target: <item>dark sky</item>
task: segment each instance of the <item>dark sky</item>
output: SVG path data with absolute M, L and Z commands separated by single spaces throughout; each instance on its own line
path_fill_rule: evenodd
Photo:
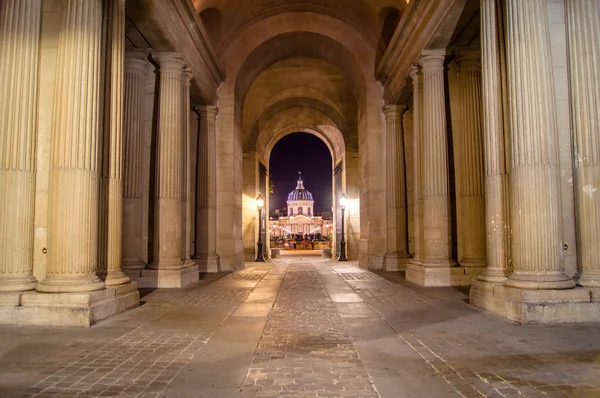
M 270 159 L 270 179 L 274 187 L 274 192 L 270 197 L 270 205 L 271 211 L 278 208 L 285 208 L 288 193 L 297 187 L 298 172 L 302 172 L 302 178 L 306 189 L 312 193 L 315 201 L 314 208 L 315 214 L 325 211 L 330 211 L 332 206 L 332 159 L 329 150 L 323 141 L 316 136 L 306 133 L 294 133 L 283 138 L 274 146 Z

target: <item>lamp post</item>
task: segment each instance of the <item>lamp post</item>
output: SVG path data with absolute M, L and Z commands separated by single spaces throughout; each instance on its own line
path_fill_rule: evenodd
M 265 262 L 263 251 L 262 230 L 262 211 L 264 204 L 264 199 L 260 193 L 256 199 L 256 205 L 258 209 L 259 215 L 258 219 L 259 227 L 257 247 L 257 255 L 256 262 Z
M 345 223 L 344 216 L 345 209 L 347 202 L 347 196 L 343 192 L 340 198 L 339 203 L 342 212 L 341 223 L 341 230 L 342 230 L 341 234 L 340 251 L 340 255 L 337 261 L 348 261 L 346 255 L 346 249 L 345 232 L 344 221 Z

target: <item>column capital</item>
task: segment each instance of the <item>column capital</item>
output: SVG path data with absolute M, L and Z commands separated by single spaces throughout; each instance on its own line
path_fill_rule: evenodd
M 148 60 L 147 60 L 149 53 L 145 51 L 135 51 L 133 52 L 129 52 L 125 54 L 125 65 L 126 71 L 130 71 L 140 73 L 146 73 L 148 65 Z
M 445 50 L 427 50 L 422 52 L 422 57 L 418 60 L 419 64 L 422 68 L 423 72 L 431 70 L 438 70 L 444 68 L 444 64 L 446 57 Z
M 401 117 L 405 110 L 406 112 L 407 106 L 405 105 L 386 105 L 382 108 L 384 115 L 385 113 L 386 120 L 393 119 L 393 118 L 398 119 L 402 118 Z
M 476 51 L 466 51 L 457 51 L 455 60 L 456 64 L 460 67 L 461 70 L 481 70 L 482 66 L 481 53 Z
M 201 120 L 202 119 L 216 118 L 219 112 L 219 108 L 217 106 L 211 105 L 199 105 L 194 107 L 194 109 L 199 115 Z
M 412 79 L 413 83 L 417 83 L 419 78 L 418 72 L 419 74 L 419 68 L 418 64 L 412 64 L 409 70 L 409 77 Z
M 181 72 L 185 66 L 185 64 L 181 57 L 180 53 L 170 52 L 153 53 L 152 55 L 153 57 L 159 65 L 160 71 L 165 72 Z
M 194 76 L 189 68 L 185 68 L 184 70 L 183 68 L 182 79 L 182 83 L 188 86 L 189 87 L 194 77 Z

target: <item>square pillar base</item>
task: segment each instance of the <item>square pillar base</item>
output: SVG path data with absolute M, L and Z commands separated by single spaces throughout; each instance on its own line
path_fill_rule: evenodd
M 194 258 L 195 263 L 198 265 L 199 272 L 204 273 L 219 273 L 219 257 L 215 255 L 216 256 L 212 256 L 206 255 L 208 256 L 199 256 Z
M 19 325 L 54 326 L 68 326 L 89 327 L 109 317 L 129 309 L 139 307 L 139 294 L 135 281 L 126 284 L 115 286 L 110 286 L 100 291 L 80 293 L 39 293 L 34 291 L 26 292 L 0 293 L 0 324 Z
M 507 287 L 501 284 L 479 281 L 475 281 L 472 286 L 470 292 L 470 303 L 485 310 L 522 324 L 550 324 L 567 323 L 598 322 L 600 318 L 600 288 L 596 289 L 579 287 L 563 290 L 530 290 Z
M 402 257 L 390 256 L 384 255 L 384 270 L 388 272 L 394 272 L 405 271 L 407 268 L 407 264 L 413 259 L 409 257 Z
M 129 277 L 131 281 L 136 281 L 136 282 L 140 279 L 142 270 L 144 269 L 122 269 L 123 273 L 124 273 Z
M 480 273 L 485 272 L 485 267 L 464 267 L 460 266 L 438 267 L 426 267 L 419 264 L 409 263 L 406 267 L 406 279 L 410 282 L 414 283 L 420 286 L 429 287 L 469 286 L 470 286 L 473 280 L 476 280 Z
M 158 270 L 152 269 L 145 269 L 141 271 L 141 276 L 138 281 L 139 287 L 142 288 L 182 288 L 191 284 L 199 281 L 199 274 L 198 265 L 194 265 L 194 266 L 177 269 Z

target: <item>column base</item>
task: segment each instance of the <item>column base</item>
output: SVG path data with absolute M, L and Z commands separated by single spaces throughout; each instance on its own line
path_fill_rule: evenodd
M 447 287 L 452 286 L 470 286 L 475 279 L 479 276 L 479 274 L 485 271 L 485 267 L 467 267 L 457 266 L 431 267 L 425 262 L 416 263 L 408 262 L 406 269 L 406 280 L 415 284 L 426 287 L 443 286 Z
M 125 284 L 130 282 L 131 281 L 129 277 L 119 269 L 120 270 L 116 270 L 110 271 L 108 272 L 105 280 L 104 281 L 106 286 L 116 286 Z
M 92 292 L 102 290 L 105 288 L 105 284 L 101 280 L 96 274 L 92 274 L 79 277 L 68 277 L 64 278 L 51 276 L 47 277 L 36 285 L 36 291 L 43 293 L 81 293 Z
M 66 326 L 89 327 L 109 317 L 119 313 L 139 306 L 139 294 L 135 281 L 117 286 L 111 286 L 99 291 L 78 293 L 42 293 L 36 292 L 0 293 L 0 324 L 18 325 L 53 326 Z
M 575 276 L 576 282 L 577 280 L 577 285 L 585 287 L 594 288 L 600 288 L 600 272 L 586 272 L 580 273 L 578 272 Z
M 198 254 L 200 255 L 194 256 L 194 260 L 198 266 L 199 271 L 202 273 L 218 273 L 220 266 L 220 257 L 216 254 Z
M 199 281 L 199 274 L 198 265 L 177 269 L 145 269 L 141 271 L 141 275 L 138 282 L 140 288 L 182 288 L 191 284 Z
M 388 272 L 392 272 L 405 271 L 407 265 L 411 260 L 410 254 L 404 253 L 393 252 L 391 253 L 386 253 L 384 256 L 384 270 Z
M 37 282 L 37 280 L 31 275 L 23 277 L 16 278 L 4 277 L 0 277 L 0 292 L 21 292 L 34 290 Z
M 586 288 L 580 287 L 564 290 L 536 290 L 520 289 L 499 284 L 481 281 L 475 281 L 472 286 L 470 292 L 470 304 L 513 321 L 523 324 L 548 324 L 571 323 L 596 322 L 600 319 L 600 288 Z

